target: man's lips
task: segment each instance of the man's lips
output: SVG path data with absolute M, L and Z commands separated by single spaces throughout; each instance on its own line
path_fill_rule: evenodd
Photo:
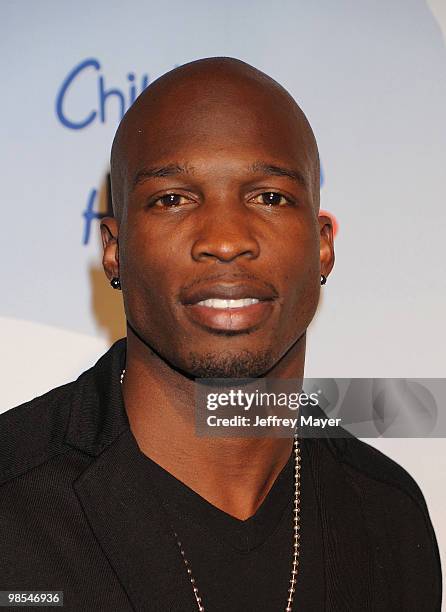
M 249 281 L 250 282 L 228 283 L 221 282 L 210 284 L 203 284 L 183 294 L 181 301 L 186 308 L 187 316 L 197 324 L 210 330 L 242 332 L 250 330 L 262 324 L 272 312 L 274 301 L 278 296 L 272 287 Z

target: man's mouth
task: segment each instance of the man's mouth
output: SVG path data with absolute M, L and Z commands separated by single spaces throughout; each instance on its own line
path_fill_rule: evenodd
M 262 325 L 273 311 L 275 302 L 278 295 L 274 288 L 269 285 L 249 280 L 229 283 L 221 280 L 219 282 L 207 284 L 202 283 L 182 295 L 182 303 L 188 316 L 195 324 L 208 330 L 237 332 L 242 333 L 250 331 Z

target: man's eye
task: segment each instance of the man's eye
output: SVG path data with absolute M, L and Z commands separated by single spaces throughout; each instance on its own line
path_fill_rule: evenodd
M 154 206 L 163 207 L 175 207 L 185 203 L 188 199 L 183 196 L 178 194 L 173 193 L 171 194 L 167 194 L 158 198 L 153 203 Z
M 253 198 L 253 201 L 269 206 L 278 206 L 288 204 L 290 200 L 280 193 L 276 192 L 265 192 L 258 195 Z

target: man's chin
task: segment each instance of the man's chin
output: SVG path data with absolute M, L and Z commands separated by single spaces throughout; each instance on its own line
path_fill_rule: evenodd
M 237 351 L 199 353 L 191 352 L 187 360 L 188 364 L 187 370 L 193 376 L 199 378 L 255 378 L 263 375 L 274 366 L 274 360 L 272 352 L 269 350 L 253 352 L 247 350 Z

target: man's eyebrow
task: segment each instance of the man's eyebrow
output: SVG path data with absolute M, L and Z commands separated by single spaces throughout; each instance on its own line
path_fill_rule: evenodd
M 262 173 L 267 175 L 288 177 L 297 182 L 306 189 L 308 189 L 308 181 L 306 177 L 299 170 L 286 168 L 285 167 L 273 165 L 262 162 L 255 162 L 249 169 L 254 173 Z
M 160 178 L 165 177 L 174 176 L 178 174 L 187 174 L 188 172 L 187 167 L 176 164 L 169 164 L 164 166 L 148 168 L 144 168 L 140 170 L 136 173 L 132 183 L 132 187 L 133 189 L 138 185 L 143 183 L 147 180 L 151 178 Z
M 151 178 L 160 178 L 174 176 L 180 174 L 189 174 L 190 170 L 185 166 L 177 164 L 168 164 L 168 165 L 149 168 L 142 168 L 136 173 L 132 183 L 132 189 Z M 281 166 L 273 165 L 263 162 L 257 161 L 250 166 L 249 170 L 254 173 L 261 173 L 266 175 L 287 177 L 297 182 L 304 188 L 308 189 L 308 182 L 305 176 L 299 170 L 287 168 Z

